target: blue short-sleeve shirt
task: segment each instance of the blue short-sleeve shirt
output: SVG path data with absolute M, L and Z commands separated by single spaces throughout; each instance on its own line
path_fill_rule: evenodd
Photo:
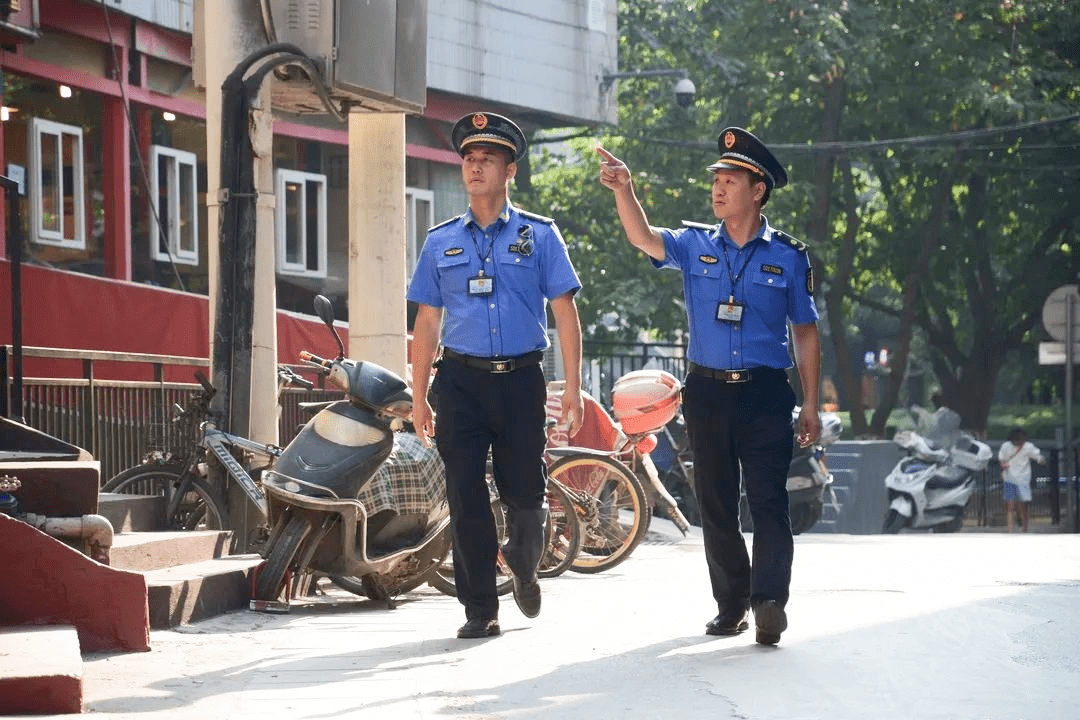
M 577 293 L 581 285 L 558 227 L 553 220 L 517 209 L 508 202 L 497 220 L 486 228 L 479 227 L 469 211 L 430 229 L 409 286 L 407 297 L 411 301 L 445 309 L 442 341 L 444 346 L 457 352 L 480 357 L 510 357 L 548 348 L 546 302 L 567 293 Z M 482 269 L 484 277 L 494 277 L 493 291 L 486 295 L 469 294 L 470 279 L 479 277 Z
M 741 249 L 730 239 L 722 223 L 713 227 L 692 222 L 679 229 L 661 229 L 665 250 L 665 260 L 652 262 L 659 268 L 674 268 L 681 271 L 690 332 L 688 355 L 689 361 L 715 369 L 741 369 L 761 366 L 786 369 L 793 366 L 788 342 L 787 323 L 804 324 L 816 322 L 819 314 L 813 297 L 813 275 L 805 245 L 770 226 L 764 219 L 756 236 Z M 721 302 L 726 306 L 730 301 L 743 306 L 740 322 L 729 322 L 718 318 Z

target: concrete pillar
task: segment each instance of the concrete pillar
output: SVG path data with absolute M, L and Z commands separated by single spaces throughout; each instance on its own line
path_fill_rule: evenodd
M 405 116 L 400 113 L 370 113 L 351 111 L 348 120 L 349 162 L 349 260 L 348 264 L 349 358 L 374 362 L 407 378 L 406 275 L 405 152 Z
M 250 428 L 233 430 L 265 443 L 276 443 L 278 439 L 276 401 L 276 364 L 277 360 L 274 217 L 274 190 L 272 172 L 272 119 L 270 111 L 270 81 L 266 79 L 260 92 L 250 125 L 255 158 L 255 180 L 258 193 L 257 210 L 255 302 L 252 353 Z M 221 206 L 218 199 L 221 171 L 222 85 L 225 79 L 248 54 L 265 44 L 258 10 L 242 0 L 199 0 L 196 5 L 196 18 L 202 21 L 202 37 L 196 39 L 197 51 L 205 58 L 196 66 L 204 77 L 206 99 L 208 240 L 210 343 L 213 344 L 218 286 L 218 238 Z

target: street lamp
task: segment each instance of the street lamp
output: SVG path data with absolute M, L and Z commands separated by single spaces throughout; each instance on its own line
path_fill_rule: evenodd
M 599 89 L 601 94 L 605 94 L 611 87 L 614 81 L 618 79 L 659 77 L 680 77 L 673 88 L 677 104 L 681 107 L 687 107 L 692 104 L 696 91 L 696 85 L 690 80 L 686 69 L 653 69 L 651 70 L 643 70 L 609 73 L 605 73 L 602 77 Z

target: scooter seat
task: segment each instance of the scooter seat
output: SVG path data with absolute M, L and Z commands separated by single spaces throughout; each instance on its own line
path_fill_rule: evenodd
M 935 489 L 943 489 L 952 488 L 961 485 L 970 476 L 970 472 L 964 469 L 953 466 L 943 466 L 928 479 L 926 485 L 926 490 Z

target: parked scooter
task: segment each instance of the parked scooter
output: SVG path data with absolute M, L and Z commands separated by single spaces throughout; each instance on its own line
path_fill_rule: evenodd
M 832 488 L 833 478 L 826 465 L 826 447 L 839 439 L 843 426 L 841 417 L 835 412 L 820 412 L 821 430 L 817 443 L 805 448 L 795 443 L 789 468 L 786 486 L 789 494 L 789 516 L 793 534 L 800 534 L 810 530 L 821 520 L 826 496 L 834 497 Z M 740 501 L 741 521 L 744 531 L 751 532 L 753 528 L 744 487 Z M 797 424 L 801 407 L 796 406 L 792 413 L 792 423 Z
M 286 590 L 286 600 L 295 588 L 286 588 L 288 577 L 303 577 L 313 573 L 330 575 L 336 583 L 363 596 L 392 603 L 394 596 L 423 584 L 450 550 L 449 511 L 444 492 L 428 509 L 387 509 L 370 515 L 364 502 L 358 500 L 394 447 L 394 431 L 402 429 L 412 413 L 412 395 L 403 379 L 374 363 L 350 360 L 333 326 L 333 308 L 324 296 L 315 297 L 315 310 L 338 343 L 339 356 L 331 361 L 303 351 L 301 358 L 326 374 L 329 383 L 345 392 L 346 399 L 327 404 L 310 420 L 284 450 L 262 480 L 267 497 L 270 536 L 261 554 L 267 561 L 261 565 L 254 582 L 254 599 L 268 604 L 276 601 Z
M 931 529 L 936 532 L 956 532 L 962 527 L 966 505 L 975 488 L 976 474 L 986 468 L 993 454 L 989 446 L 958 430 L 960 421 L 959 415 L 948 408 L 941 408 L 932 415 L 922 410 L 922 416 L 930 426 L 925 436 L 910 430 L 898 431 L 893 440 L 909 453 L 900 460 L 885 480 L 889 503 L 883 527 L 883 533 L 895 534 L 905 527 L 915 529 Z

